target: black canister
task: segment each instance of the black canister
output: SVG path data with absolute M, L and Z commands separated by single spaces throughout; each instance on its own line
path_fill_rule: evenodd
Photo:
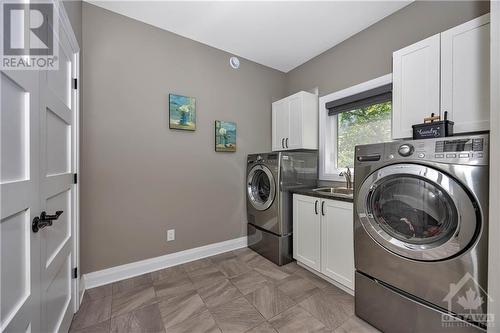
M 443 137 L 453 136 L 453 128 L 454 122 L 447 119 L 447 110 L 444 115 L 444 120 L 439 120 L 435 121 L 425 122 L 422 124 L 413 125 L 413 139 L 425 139 Z M 436 119 L 433 114 L 430 119 Z

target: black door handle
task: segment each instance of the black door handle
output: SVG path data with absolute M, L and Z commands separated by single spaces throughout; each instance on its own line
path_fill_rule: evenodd
M 321 212 L 322 216 L 325 216 L 324 209 L 324 207 L 325 201 L 322 201 L 321 206 Z
M 315 204 L 315 214 L 318 215 L 318 207 L 317 206 L 318 202 L 316 199 Z
M 51 215 L 47 214 L 44 210 L 40 215 L 40 219 L 43 221 L 53 221 L 58 219 L 61 214 L 62 216 L 63 211 L 62 210 L 60 211 L 55 211 L 57 212 L 53 215 Z
M 286 139 L 282 138 L 282 148 L 285 148 L 284 141 Z
M 285 143 L 286 148 L 288 148 L 288 138 L 286 138 Z
M 57 220 L 59 217 L 63 212 L 64 211 L 56 211 L 55 215 L 50 215 L 43 211 L 40 215 L 40 217 L 35 217 L 32 222 L 32 230 L 35 234 L 36 233 L 41 229 L 42 229 L 48 226 L 52 226 L 53 221 Z

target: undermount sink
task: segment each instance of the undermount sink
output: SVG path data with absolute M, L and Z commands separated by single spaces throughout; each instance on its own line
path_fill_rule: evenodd
M 334 196 L 353 197 L 353 190 L 352 188 L 340 187 L 320 187 L 322 188 L 317 188 L 312 191 L 314 191 L 322 194 Z

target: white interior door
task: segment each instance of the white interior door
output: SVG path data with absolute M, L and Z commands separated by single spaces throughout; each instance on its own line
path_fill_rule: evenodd
M 1 131 L 1 167 L 0 178 L 1 194 L 0 229 L 1 247 L 0 251 L 1 261 L 1 268 L 0 332 L 40 332 L 39 292 L 40 268 L 39 236 L 31 231 L 31 222 L 39 213 L 39 105 L 38 72 L 9 71 L 1 73 L 1 113 L 0 117 Z
M 64 29 L 59 29 L 58 37 L 53 41 L 59 44 L 59 70 L 45 71 L 41 75 L 40 141 L 41 145 L 40 164 L 40 211 L 52 215 L 59 211 L 63 213 L 53 222 L 52 226 L 40 230 L 41 252 L 41 285 L 42 319 L 43 330 L 47 332 L 66 332 L 69 328 L 74 311 L 72 274 L 74 265 L 73 245 L 74 229 L 75 189 L 73 177 L 76 168 L 74 156 L 74 130 L 76 101 L 71 84 L 76 68 L 75 62 L 76 58 Z

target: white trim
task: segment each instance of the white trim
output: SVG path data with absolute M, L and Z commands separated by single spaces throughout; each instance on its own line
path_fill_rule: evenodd
M 81 180 L 79 167 L 80 163 L 80 87 L 81 83 L 80 76 L 80 52 L 78 51 L 73 54 L 74 58 L 74 76 L 72 79 L 77 79 L 77 89 L 72 89 L 74 96 L 74 113 L 73 124 L 74 128 L 73 149 L 74 154 L 73 159 L 73 173 L 77 175 L 77 183 L 73 184 L 74 202 L 73 237 L 73 268 L 77 267 L 78 273 L 80 270 L 80 202 L 80 184 Z M 84 293 L 80 293 L 82 289 L 80 275 L 74 280 L 74 312 L 78 311 Z
M 73 154 L 72 159 L 72 172 L 79 174 L 79 167 L 80 153 L 79 149 L 80 135 L 80 124 L 79 120 L 80 116 L 80 74 L 79 70 L 80 64 L 80 49 L 70 21 L 68 17 L 62 0 L 53 0 L 56 15 L 59 22 L 58 27 L 63 30 L 68 38 L 72 53 L 74 58 L 72 72 L 75 76 L 70 78 L 72 81 L 75 77 L 78 81 L 78 85 L 77 89 L 70 89 L 73 96 L 74 105 L 71 106 L 74 111 L 72 121 L 73 131 L 72 143 L 73 145 L 72 150 Z M 73 206 L 72 227 L 73 233 L 72 256 L 71 260 L 72 268 L 79 267 L 80 258 L 79 253 L 79 240 L 80 210 L 79 183 L 73 186 Z M 77 278 L 71 280 L 73 302 L 72 306 L 75 314 L 77 312 L 83 296 L 81 283 L 81 279 Z
M 189 262 L 211 256 L 237 249 L 243 248 L 247 246 L 247 236 L 238 238 L 191 249 L 161 256 L 114 267 L 86 274 L 83 276 L 85 288 L 89 289 L 136 276 Z
M 326 171 L 328 168 L 327 164 L 332 162 L 332 158 L 336 157 L 336 145 L 326 145 L 326 142 L 334 142 L 334 138 L 336 138 L 336 126 L 332 126 L 337 121 L 328 121 L 328 111 L 326 108 L 326 103 L 346 97 L 372 89 L 388 84 L 392 83 L 392 73 L 385 75 L 350 87 L 321 97 L 319 99 L 319 166 L 319 180 L 344 181 L 344 178 L 338 175 L 343 169 L 339 169 L 334 173 L 329 173 Z M 326 128 L 329 124 L 331 128 Z
M 81 50 L 79 46 L 70 21 L 67 14 L 62 0 L 53 0 L 56 13 L 60 14 L 59 15 L 59 18 L 62 24 L 58 26 L 60 27 L 58 28 L 63 28 L 67 35 L 69 39 L 70 45 L 73 51 L 73 52 L 77 53 Z
M 500 87 L 500 1 L 494 0 L 491 3 L 491 23 L 490 27 L 491 35 L 491 57 L 490 55 L 491 77 L 490 95 L 491 100 L 490 117 L 490 182 L 489 243 L 489 260 L 488 293 L 490 297 L 488 304 L 488 313 L 495 318 L 494 324 L 488 327 L 488 332 L 500 332 L 500 286 L 498 283 L 500 276 L 500 222 L 497 208 L 500 201 L 500 97 L 498 93 Z
M 353 296 L 354 296 L 355 292 L 356 291 L 340 283 L 317 271 L 298 261 L 297 260 L 297 265 L 305 269 L 321 278 L 330 283 L 349 294 Z

